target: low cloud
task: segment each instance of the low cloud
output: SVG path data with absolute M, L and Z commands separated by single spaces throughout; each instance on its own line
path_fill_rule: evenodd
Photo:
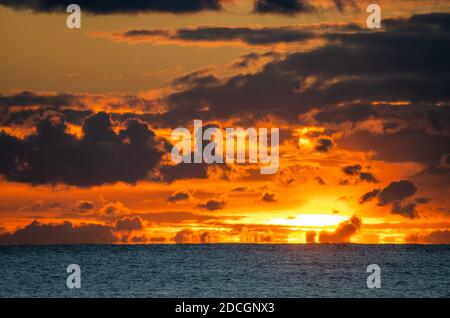
M 359 164 L 354 164 L 356 165 L 351 165 L 343 167 L 342 170 L 346 175 L 354 176 L 359 174 L 362 168 L 363 167 Z
M 340 223 L 337 229 L 333 232 L 325 231 L 321 231 L 319 234 L 319 239 L 320 243 L 351 243 L 351 239 L 353 235 L 354 235 L 358 232 L 360 228 L 362 223 L 361 219 L 354 215 L 350 220 Z
M 422 235 L 424 234 L 411 234 L 405 237 L 405 241 L 406 243 L 421 244 L 419 243 L 426 244 L 450 244 L 450 231 L 448 230 L 436 230 L 438 231 L 433 231 L 428 234 Z
M 113 227 L 105 225 L 93 224 L 82 224 L 78 226 L 74 225 L 70 222 L 66 222 L 59 224 L 44 224 L 34 220 L 33 222 L 21 229 L 19 229 L 14 232 L 0 235 L 0 245 L 6 245 L 33 244 L 37 245 L 42 244 L 107 244 L 116 243 L 118 240 L 113 231 Z
M 317 143 L 315 149 L 320 152 L 328 152 L 331 148 L 333 145 L 333 143 L 331 139 L 327 138 L 321 138 L 317 140 Z
M 83 12 L 99 15 L 122 14 L 131 14 L 157 12 L 180 13 L 187 13 L 198 12 L 208 10 L 212 10 L 217 11 L 222 9 L 221 0 L 173 0 L 153 1 L 139 0 L 117 1 L 89 0 L 77 0 L 76 3 L 82 8 Z M 37 13 L 65 13 L 67 6 L 74 2 L 70 0 L 57 1 L 59 0 L 24 0 L 18 1 L 4 0 L 0 0 L 0 5 L 17 10 L 30 10 Z
M 222 200 L 209 199 L 206 203 L 202 203 L 197 206 L 200 208 L 205 209 L 209 211 L 213 211 L 223 209 L 225 204 L 226 203 Z
M 197 244 L 201 243 L 201 244 L 213 242 L 217 241 L 216 237 L 215 237 L 214 233 L 206 231 L 205 232 L 201 231 L 194 231 L 190 229 L 184 229 L 178 232 L 177 232 L 174 238 L 175 243 L 180 244 Z
M 371 191 L 366 193 L 362 196 L 360 197 L 359 202 L 361 204 L 365 203 L 374 199 L 377 197 L 381 190 L 379 189 L 375 189 Z
M 191 195 L 187 190 L 178 190 L 180 191 L 175 191 L 174 193 L 167 197 L 166 201 L 172 203 L 173 203 L 181 201 L 185 201 L 191 199 L 192 196 Z
M 392 214 L 396 214 L 409 218 L 413 219 L 419 217 L 418 213 L 416 209 L 416 204 L 411 202 L 403 203 L 398 201 L 393 203 L 391 211 Z
M 273 192 L 264 192 L 261 196 L 260 201 L 266 203 L 273 203 L 277 201 L 277 198 L 275 193 Z
M 356 177 L 361 181 L 363 181 L 371 183 L 377 183 L 378 181 L 374 175 L 371 172 L 367 171 L 362 171 L 362 167 L 360 164 L 358 164 L 345 166 L 341 169 L 345 175 Z
M 362 182 L 363 181 L 371 183 L 377 183 L 378 181 L 374 175 L 370 172 L 363 172 L 359 173 L 359 178 Z
M 139 231 L 145 228 L 140 217 L 136 217 L 128 218 L 130 217 L 125 217 L 125 218 L 117 220 L 116 219 L 115 228 L 113 228 L 117 231 L 124 232 Z
M 91 210 L 94 209 L 94 206 L 92 201 L 88 201 L 82 200 L 78 202 L 77 201 L 76 208 L 79 212 L 86 212 Z

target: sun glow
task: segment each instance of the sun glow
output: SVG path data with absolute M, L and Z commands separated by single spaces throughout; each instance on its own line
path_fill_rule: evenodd
M 317 227 L 333 226 L 337 225 L 343 221 L 348 220 L 348 217 L 343 216 L 339 215 L 323 214 L 300 214 L 293 218 L 274 218 L 269 221 L 269 223 L 275 225 L 295 226 L 302 227 L 300 226 Z

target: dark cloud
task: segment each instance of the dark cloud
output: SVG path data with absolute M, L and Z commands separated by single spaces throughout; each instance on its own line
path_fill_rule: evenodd
M 394 202 L 392 206 L 391 212 L 392 214 L 396 214 L 409 218 L 413 219 L 419 217 L 418 213 L 416 209 L 416 204 L 411 202 L 405 203 L 398 202 Z
M 162 166 L 159 171 L 159 175 L 153 177 L 152 179 L 155 181 L 165 182 L 170 183 L 177 180 L 188 179 L 204 179 L 208 177 L 208 164 L 197 164 L 181 163 L 176 165 L 172 165 Z
M 214 75 L 208 74 L 203 71 L 195 71 L 174 79 L 171 82 L 172 86 L 178 89 L 183 88 L 193 88 L 198 86 L 202 86 L 204 87 L 216 85 L 220 83 L 218 79 Z
M 114 33 L 114 37 L 126 40 L 158 39 L 163 38 L 167 40 L 193 42 L 206 42 L 210 43 L 219 42 L 240 42 L 249 45 L 265 46 L 280 43 L 300 43 L 307 40 L 318 38 L 317 34 L 309 30 L 305 30 L 287 27 L 266 27 L 262 28 L 240 27 L 221 27 L 201 26 L 194 28 L 185 28 L 174 30 L 163 30 L 133 29 L 122 32 Z M 244 56 L 243 60 L 247 62 L 259 58 L 255 53 Z M 210 80 L 215 80 L 211 76 Z M 270 53 L 273 55 L 276 53 Z
M 180 201 L 188 200 L 191 198 L 191 194 L 186 190 L 178 190 L 180 191 L 176 191 L 172 194 L 166 199 L 168 202 L 172 203 Z
M 404 202 L 402 201 L 414 195 L 417 191 L 415 184 L 407 180 L 402 180 L 400 181 L 392 182 L 386 187 L 381 190 L 379 189 L 375 189 L 365 194 L 359 199 L 359 203 L 362 204 L 377 198 L 379 206 L 383 206 L 388 204 L 392 204 L 391 209 L 391 213 L 413 219 L 419 217 L 419 215 L 416 209 L 417 204 L 429 202 L 426 198 L 419 198 L 414 201 L 416 202 Z
M 94 224 L 83 224 L 76 226 L 69 222 L 65 222 L 61 224 L 44 224 L 37 221 L 34 221 L 22 229 L 19 229 L 14 232 L 0 235 L 0 245 L 14 245 L 31 244 L 35 245 L 46 244 L 108 244 L 115 243 L 118 241 L 113 232 L 113 228 L 109 226 Z
M 368 119 L 372 116 L 378 114 L 372 105 L 362 104 L 352 104 L 344 107 L 334 107 L 327 108 L 319 112 L 315 116 L 315 120 L 320 123 L 326 123 L 330 124 L 335 123 L 337 124 L 345 122 L 356 122 L 363 121 Z
M 76 205 L 76 209 L 81 212 L 85 212 L 94 209 L 94 206 L 92 201 L 88 201 L 82 200 L 83 201 L 79 201 Z
M 127 217 L 124 217 L 126 218 L 116 220 L 115 226 L 114 228 L 116 231 L 123 232 L 139 231 L 143 229 L 145 227 L 144 226 L 140 218 L 141 217 L 136 216 L 131 218 Z
M 212 232 L 208 232 L 194 231 L 191 229 L 184 229 L 178 232 L 177 232 L 174 238 L 174 241 L 178 244 L 195 244 L 202 243 L 200 244 L 208 243 L 214 241 L 213 234 Z
M 319 239 L 320 243 L 351 243 L 351 237 L 358 232 L 361 226 L 362 222 L 360 218 L 353 216 L 350 220 L 340 223 L 338 227 L 334 232 L 322 231 L 319 234 Z
M 271 192 L 264 192 L 261 196 L 260 201 L 262 202 L 269 203 L 273 203 L 277 201 L 277 198 L 275 193 Z
M 42 200 L 38 200 L 33 203 L 33 204 L 21 208 L 21 211 L 38 212 L 57 211 L 61 211 L 67 209 L 64 205 L 59 202 L 51 202 L 47 203 Z
M 435 231 L 431 233 L 427 236 L 425 238 L 425 242 L 431 244 L 450 244 L 450 231 L 448 230 L 445 230 L 441 231 Z
M 153 0 L 149 1 L 145 0 L 130 0 L 126 1 L 114 0 L 110 1 L 96 0 L 79 0 L 75 3 L 81 7 L 82 12 L 94 14 L 130 14 L 154 12 L 184 13 L 204 11 L 205 10 L 222 10 L 221 0 Z M 74 2 L 69 0 L 22 0 L 18 1 L 12 0 L 0 0 L 0 5 L 12 8 L 16 10 L 31 10 L 34 12 L 66 12 L 66 7 Z
M 365 181 L 371 183 L 377 183 L 378 181 L 374 175 L 370 172 L 362 172 L 358 174 L 361 181 Z
M 8 96 L 4 96 L 0 95 L 0 105 L 11 107 L 13 106 L 17 107 L 36 106 L 50 106 L 54 107 L 71 106 L 84 106 L 80 96 L 75 95 L 71 94 L 55 94 L 51 95 L 47 94 L 37 94 L 33 92 L 25 91 L 12 95 Z
M 9 180 L 34 184 L 55 184 L 60 183 L 79 186 L 90 186 L 121 181 L 129 183 L 133 183 L 147 178 L 148 172 L 157 166 L 164 153 L 160 141 L 144 122 L 134 119 L 127 120 L 124 124 L 125 128 L 116 133 L 113 129 L 113 124 L 108 114 L 101 112 L 86 118 L 83 123 L 83 137 L 79 139 L 68 133 L 64 115 L 55 114 L 41 120 L 36 127 L 36 133 L 21 140 L 3 133 L 0 134 L 0 173 Z
M 328 152 L 331 148 L 333 146 L 333 142 L 331 139 L 327 138 L 321 138 L 317 140 L 317 143 L 315 149 L 320 152 Z
M 358 175 L 361 171 L 362 167 L 360 164 L 354 164 L 356 165 L 351 165 L 343 167 L 342 170 L 344 173 L 344 174 L 352 176 Z
M 309 12 L 313 11 L 313 7 L 305 0 L 255 0 L 254 10 L 256 13 L 265 14 L 269 13 L 274 14 L 295 15 L 301 13 Z
M 430 202 L 431 200 L 430 198 L 424 197 L 418 197 L 420 198 L 416 198 L 415 201 L 418 204 L 425 204 Z
M 240 56 L 239 60 L 234 63 L 233 63 L 232 67 L 239 68 L 244 68 L 248 67 L 258 61 L 263 57 L 274 57 L 277 55 L 273 52 L 269 52 L 262 54 L 260 54 L 256 52 L 250 52 L 250 53 Z
M 185 229 L 176 233 L 175 238 L 174 236 L 174 241 L 178 244 L 194 243 L 192 240 L 193 231 L 189 229 Z
M 340 147 L 351 150 L 368 151 L 375 151 L 374 159 L 379 160 L 383 160 L 391 162 L 418 162 L 428 164 L 435 164 L 439 163 L 443 155 L 450 152 L 450 136 L 438 134 L 431 134 L 421 130 L 402 130 L 394 133 L 382 134 L 373 134 L 367 131 L 357 132 L 347 137 L 340 139 L 338 143 Z
M 415 244 L 419 243 L 432 244 L 450 244 L 450 231 L 448 230 L 436 230 L 438 231 L 433 231 L 428 234 L 424 235 L 418 234 L 411 234 L 406 237 L 405 240 L 406 243 L 411 243 Z
M 225 202 L 222 200 L 209 199 L 206 203 L 199 204 L 198 207 L 209 211 L 213 211 L 223 209 Z
M 381 191 L 378 195 L 378 205 L 385 205 L 391 203 L 395 201 L 400 201 L 412 196 L 417 192 L 417 188 L 415 184 L 410 181 L 406 180 L 400 180 L 402 181 L 391 182 L 388 186 L 381 190 Z
M 354 165 L 344 166 L 342 170 L 344 174 L 352 177 L 356 177 L 361 181 L 363 181 L 371 183 L 377 183 L 378 181 L 374 175 L 370 172 L 366 171 L 362 171 L 362 167 L 359 163 Z
M 216 85 L 203 87 L 199 86 L 171 94 L 166 98 L 171 110 L 158 117 L 164 122 L 181 122 L 194 118 L 211 119 L 237 117 L 243 117 L 247 114 L 260 118 L 270 114 L 292 121 L 312 109 L 334 109 L 335 114 L 341 110 L 346 112 L 340 118 L 344 121 L 351 112 L 354 120 L 368 119 L 372 116 L 381 116 L 386 110 L 404 114 L 405 120 L 412 124 L 419 115 L 416 107 L 409 107 L 399 111 L 392 108 L 374 107 L 369 103 L 383 101 L 387 102 L 409 101 L 412 106 L 426 102 L 429 106 L 420 111 L 424 114 L 429 113 L 430 123 L 435 122 L 438 126 L 445 127 L 447 116 L 438 116 L 434 113 L 442 113 L 444 108 L 434 106 L 449 100 L 450 96 L 447 86 L 450 66 L 447 57 L 450 50 L 450 40 L 445 25 L 446 19 L 430 17 L 428 23 L 434 26 L 435 32 L 430 33 L 429 28 L 418 25 L 413 17 L 403 22 L 409 28 L 407 32 L 404 27 L 391 27 L 379 32 L 360 31 L 356 32 L 326 33 L 329 41 L 326 45 L 304 52 L 289 53 L 284 59 L 272 61 L 264 66 L 259 72 L 248 74 L 238 74 Z M 325 115 L 319 112 L 318 119 L 325 121 L 332 121 L 340 117 L 332 114 Z M 337 108 L 337 104 L 349 104 L 358 99 L 360 106 Z M 229 32 L 240 34 L 237 30 L 224 29 L 230 37 Z M 370 142 L 364 142 L 365 147 L 370 147 Z M 201 105 L 209 106 L 207 112 Z M 194 29 L 187 34 L 196 33 Z M 216 29 L 219 39 L 221 33 Z M 208 33 L 213 30 L 202 30 Z M 307 81 L 312 77 L 314 81 Z
M 362 196 L 360 197 L 359 202 L 361 204 L 365 203 L 366 202 L 370 201 L 375 198 L 377 197 L 381 190 L 379 189 L 375 189 L 371 191 L 366 193 Z
M 421 102 L 412 102 L 406 107 L 400 107 L 386 103 L 377 102 L 377 104 L 373 105 L 361 103 L 354 103 L 338 106 L 331 106 L 319 111 L 314 117 L 315 121 L 320 124 L 335 125 L 346 123 L 351 123 L 355 126 L 368 120 L 378 120 L 383 126 L 385 132 L 396 132 L 401 129 L 418 130 L 418 128 L 426 130 L 429 134 L 449 134 L 450 116 L 450 108 L 447 104 L 443 104 L 436 108 L 433 103 Z
M 99 210 L 101 215 L 107 217 L 107 218 L 114 217 L 118 215 L 128 213 L 129 211 L 124 205 L 122 202 L 118 201 L 116 202 L 109 202 L 103 205 Z

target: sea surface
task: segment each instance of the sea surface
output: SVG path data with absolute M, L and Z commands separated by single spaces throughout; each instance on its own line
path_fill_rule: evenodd
M 0 246 L 0 297 L 251 297 L 450 297 L 450 245 L 358 245 L 354 244 L 322 245 L 277 245 L 210 244 L 206 245 L 66 245 L 44 246 Z M 66 269 L 69 264 L 79 264 L 81 271 L 81 289 L 69 289 L 66 285 L 67 274 Z M 381 288 L 371 290 L 367 286 L 367 267 L 371 264 L 378 264 L 381 270 Z

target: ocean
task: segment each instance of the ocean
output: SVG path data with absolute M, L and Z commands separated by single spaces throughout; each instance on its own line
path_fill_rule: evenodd
M 203 245 L 65 245 L 43 246 L 0 246 L 0 297 L 222 297 L 247 297 L 251 298 L 262 297 L 450 297 L 450 245 L 378 245 L 332 244 L 302 245 L 207 244 Z M 67 278 L 70 274 L 65 271 L 69 264 L 78 264 L 81 271 L 81 288 L 69 289 L 66 285 Z M 370 274 L 365 271 L 370 264 L 380 265 L 380 288 L 367 288 L 367 279 Z

